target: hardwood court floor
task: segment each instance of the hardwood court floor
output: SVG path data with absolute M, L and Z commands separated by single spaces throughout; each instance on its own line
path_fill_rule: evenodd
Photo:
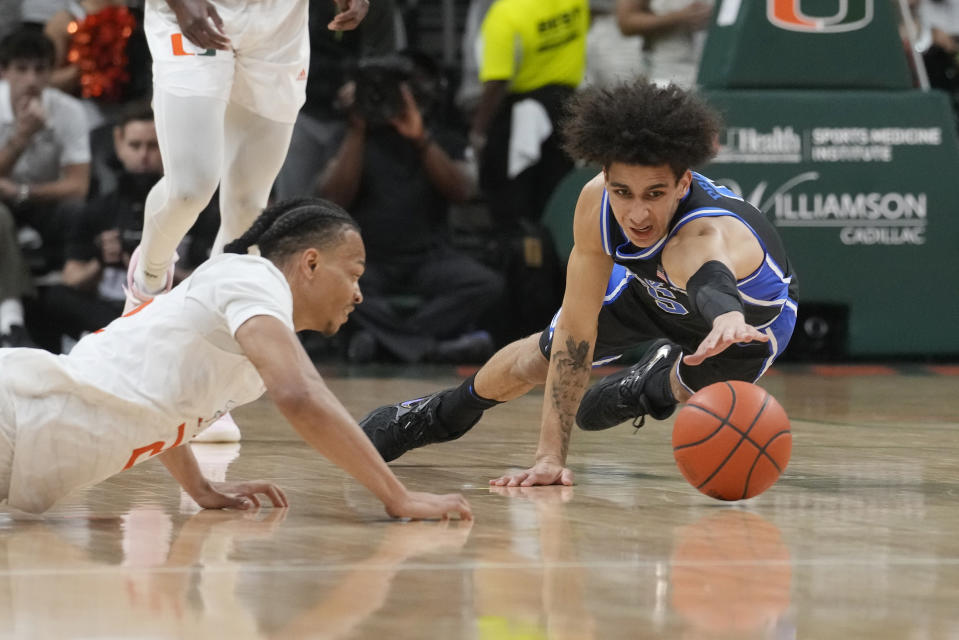
M 836 377 L 835 370 L 804 368 L 778 370 L 763 381 L 793 418 L 793 460 L 780 482 L 764 495 L 741 504 L 724 504 L 701 495 L 684 482 L 673 462 L 669 443 L 670 423 L 650 423 L 637 433 L 625 426 L 601 433 L 574 432 L 571 459 L 577 486 L 490 492 L 486 482 L 509 467 L 528 465 L 535 445 L 541 394 L 536 392 L 491 412 L 462 440 L 415 451 L 392 464 L 397 474 L 414 489 L 465 492 L 473 504 L 476 522 L 391 523 L 368 492 L 305 446 L 264 400 L 235 414 L 245 433 L 242 445 L 195 445 L 209 475 L 271 478 L 285 487 L 293 505 L 287 510 L 262 509 L 257 513 L 201 512 L 179 492 L 158 461 L 150 461 L 60 504 L 43 522 L 14 522 L 0 513 L 0 638 L 373 638 L 377 639 L 700 638 L 792 638 L 959 639 L 959 378 L 916 368 L 905 375 L 867 369 Z M 452 371 L 357 371 L 350 376 L 324 371 L 331 387 L 357 417 L 376 404 L 403 399 L 459 381 Z

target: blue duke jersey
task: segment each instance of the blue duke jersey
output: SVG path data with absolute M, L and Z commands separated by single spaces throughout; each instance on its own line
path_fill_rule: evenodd
M 746 321 L 769 336 L 769 355 L 765 369 L 785 347 L 791 335 L 797 309 L 796 281 L 781 241 L 773 226 L 760 211 L 727 188 L 716 184 L 703 175 L 693 172 L 690 191 L 681 202 L 670 223 L 668 233 L 652 247 L 638 248 L 629 241 L 613 215 L 608 195 L 604 190 L 600 215 L 600 224 L 604 250 L 616 263 L 609 284 L 605 304 L 609 305 L 629 289 L 634 303 L 638 302 L 644 309 L 649 321 L 656 325 L 663 335 L 680 344 L 689 354 L 708 333 L 711 327 L 692 305 L 685 290 L 671 282 L 662 264 L 662 249 L 683 226 L 694 220 L 705 217 L 731 216 L 738 219 L 750 229 L 764 250 L 765 257 L 762 264 L 751 274 L 736 283 L 743 302 Z

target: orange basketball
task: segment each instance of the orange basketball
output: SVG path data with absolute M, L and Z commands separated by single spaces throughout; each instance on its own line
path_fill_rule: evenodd
M 781 405 L 761 387 L 743 381 L 729 381 L 710 385 L 695 393 L 676 416 L 672 439 L 674 457 L 680 470 L 689 483 L 702 493 L 721 500 L 740 500 L 757 496 L 774 484 L 789 462 L 792 442 L 789 420 Z

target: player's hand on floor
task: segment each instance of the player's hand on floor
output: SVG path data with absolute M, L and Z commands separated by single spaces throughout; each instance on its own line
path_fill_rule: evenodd
M 573 474 L 571 470 L 556 462 L 548 460 L 541 460 L 532 467 L 524 471 L 513 472 L 505 474 L 498 478 L 490 481 L 490 485 L 495 486 L 523 487 L 549 485 L 573 485 Z
M 447 519 L 450 513 L 455 513 L 463 520 L 472 520 L 472 513 L 470 505 L 462 494 L 449 494 L 441 495 L 418 492 L 408 492 L 394 504 L 385 505 L 388 515 L 395 518 L 409 518 L 417 520 L 426 519 Z
M 288 507 L 288 501 L 284 493 L 279 487 L 272 483 L 261 481 L 249 481 L 247 482 L 211 482 L 211 491 L 195 500 L 201 507 L 209 509 L 219 509 L 223 508 L 246 509 L 261 507 L 261 501 L 258 495 L 265 495 L 274 507 Z
M 712 329 L 693 354 L 688 355 L 683 358 L 683 362 L 692 366 L 700 364 L 707 358 L 718 354 L 734 344 L 758 341 L 765 342 L 769 340 L 768 336 L 745 322 L 743 314 L 737 311 L 732 311 L 716 317 Z

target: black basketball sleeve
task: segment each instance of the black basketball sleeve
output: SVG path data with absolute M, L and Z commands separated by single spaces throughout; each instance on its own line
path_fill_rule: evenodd
M 699 268 L 687 282 L 687 294 L 695 309 L 711 325 L 717 316 L 733 311 L 743 312 L 744 306 L 736 285 L 735 276 L 726 265 L 719 261 L 708 261 Z

